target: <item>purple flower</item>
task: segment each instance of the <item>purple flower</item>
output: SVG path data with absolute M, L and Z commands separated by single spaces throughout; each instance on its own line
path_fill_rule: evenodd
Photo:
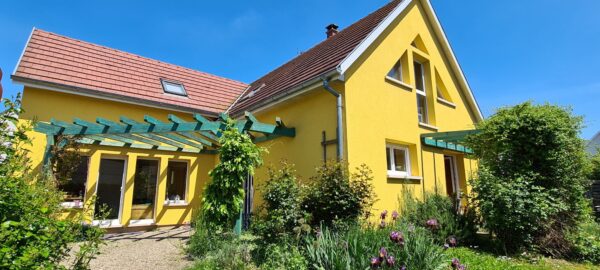
M 372 257 L 370 261 L 371 262 L 371 266 L 372 268 L 376 268 L 380 266 L 381 262 L 379 258 L 377 257 Z
M 388 212 L 389 211 L 385 210 L 381 212 L 380 217 L 382 220 L 386 219 Z
M 403 266 L 401 266 L 399 270 L 407 270 L 407 268 L 404 264 Z
M 391 213 L 393 214 L 391 215 L 393 220 L 395 221 L 399 217 L 399 213 L 395 210 Z
M 382 260 L 386 257 L 387 257 L 388 254 L 386 249 L 384 248 L 386 247 L 381 247 L 379 251 L 379 256 L 380 260 Z
M 395 258 L 393 256 L 390 256 L 386 257 L 386 263 L 388 266 L 393 267 L 395 264 Z
M 427 227 L 431 229 L 437 229 L 439 225 L 437 219 L 432 219 L 434 218 L 427 220 L 426 223 Z
M 455 236 L 450 236 L 447 240 L 447 245 L 448 243 L 449 247 L 456 247 L 457 245 L 457 240 Z
M 453 269 L 457 269 L 460 265 L 460 263 L 459 259 L 455 258 L 453 258 L 451 262 L 451 267 L 452 265 Z
M 457 268 L 457 270 L 466 270 L 467 269 L 466 265 L 460 264 Z
M 390 234 L 390 240 L 395 243 L 402 245 L 404 244 L 403 234 L 401 232 L 393 231 Z

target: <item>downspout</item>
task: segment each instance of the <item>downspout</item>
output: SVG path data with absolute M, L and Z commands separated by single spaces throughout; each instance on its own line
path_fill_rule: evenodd
M 343 118 L 342 120 L 343 114 L 343 106 L 342 95 L 331 87 L 328 79 L 322 78 L 323 83 L 323 87 L 337 99 L 337 139 L 337 156 L 338 160 L 342 160 L 343 158 Z

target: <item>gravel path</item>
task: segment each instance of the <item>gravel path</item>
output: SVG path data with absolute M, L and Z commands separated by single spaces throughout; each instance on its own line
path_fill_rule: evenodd
M 92 260 L 90 265 L 92 270 L 109 270 L 126 269 L 130 270 L 145 269 L 182 269 L 193 264 L 186 257 L 183 251 L 183 248 L 190 234 L 190 227 L 181 227 L 179 228 L 162 229 L 146 232 L 124 233 L 105 235 L 107 245 L 101 247 L 101 254 L 96 259 Z

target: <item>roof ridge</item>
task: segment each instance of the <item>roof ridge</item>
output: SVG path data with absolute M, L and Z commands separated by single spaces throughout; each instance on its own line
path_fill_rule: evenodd
M 38 32 L 47 34 L 59 37 L 78 42 L 102 48 L 111 51 L 125 54 L 131 56 L 143 59 L 157 62 L 163 64 L 187 70 L 193 72 L 200 73 L 207 76 L 211 77 L 215 77 L 233 82 L 248 85 L 250 84 L 241 81 L 221 76 L 206 72 L 175 64 L 147 57 L 121 50 L 113 48 L 103 45 L 63 35 L 52 32 L 38 28 L 34 28 L 33 32 Z

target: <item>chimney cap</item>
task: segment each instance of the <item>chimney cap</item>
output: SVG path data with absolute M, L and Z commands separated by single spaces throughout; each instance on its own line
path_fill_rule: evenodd
M 327 30 L 336 30 L 340 27 L 336 24 L 332 23 L 333 24 L 330 24 L 327 26 L 326 27 Z

